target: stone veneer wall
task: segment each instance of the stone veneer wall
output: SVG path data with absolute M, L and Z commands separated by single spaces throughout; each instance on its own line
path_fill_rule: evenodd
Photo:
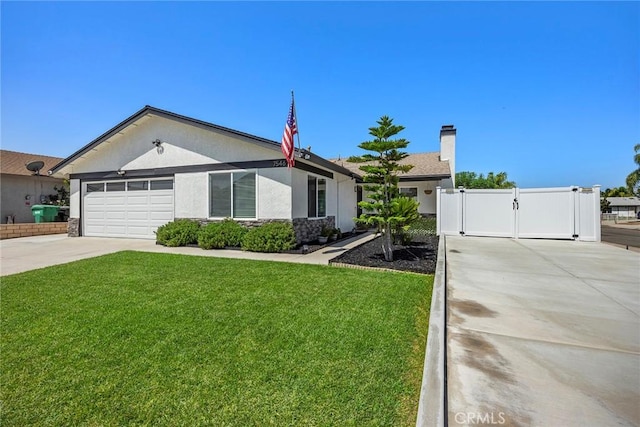
M 300 218 L 294 218 L 292 222 L 296 235 L 297 243 L 304 243 L 316 240 L 319 236 L 323 227 L 331 228 L 331 229 L 335 228 L 335 216 L 327 216 L 329 217 L 316 219 Z
M 318 238 L 323 227 L 335 228 L 335 216 L 328 216 L 330 217 L 316 219 L 300 218 L 295 218 L 292 220 L 272 219 L 268 219 L 241 221 L 236 221 L 248 228 L 257 227 L 264 224 L 274 222 L 279 222 L 292 223 L 296 236 L 296 240 L 297 244 L 305 243 L 313 241 Z M 219 222 L 222 220 L 212 220 L 197 218 L 175 218 L 178 219 L 188 219 L 197 221 L 202 225 L 214 222 Z
M 80 218 L 69 218 L 68 223 L 68 236 L 71 237 L 79 237 Z

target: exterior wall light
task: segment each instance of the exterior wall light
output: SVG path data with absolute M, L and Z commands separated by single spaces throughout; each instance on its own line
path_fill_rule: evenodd
M 152 141 L 152 144 L 156 146 L 156 151 L 157 149 L 158 154 L 162 154 L 164 150 L 164 149 L 162 146 L 162 141 L 159 139 L 154 139 L 156 140 Z

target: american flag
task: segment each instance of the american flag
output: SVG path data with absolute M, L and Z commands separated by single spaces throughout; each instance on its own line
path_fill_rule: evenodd
M 298 132 L 297 127 L 295 114 L 294 107 L 294 103 L 293 98 L 292 100 L 281 143 L 281 150 L 284 155 L 288 165 L 288 167 L 293 167 L 295 164 L 294 153 L 294 135 Z

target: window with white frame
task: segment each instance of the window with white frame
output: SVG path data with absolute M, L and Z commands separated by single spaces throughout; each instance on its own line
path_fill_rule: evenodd
M 416 199 L 417 199 L 417 187 L 406 187 L 404 188 L 400 188 L 400 195 L 411 198 Z
M 232 172 L 230 173 L 218 173 L 210 174 L 209 179 L 209 199 L 210 209 L 209 213 L 210 217 L 219 218 L 231 218 L 246 219 L 256 218 L 256 172 Z
M 326 187 L 327 189 L 326 179 L 319 178 L 312 176 L 308 176 L 308 218 L 317 218 L 326 217 Z

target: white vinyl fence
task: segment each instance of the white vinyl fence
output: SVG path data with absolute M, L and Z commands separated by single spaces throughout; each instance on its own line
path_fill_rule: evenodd
M 600 241 L 600 185 L 589 188 L 575 187 L 521 189 L 520 188 L 487 190 L 479 189 L 445 189 L 437 188 L 437 234 L 451 235 L 455 234 L 477 236 L 524 238 L 570 239 L 584 241 Z

